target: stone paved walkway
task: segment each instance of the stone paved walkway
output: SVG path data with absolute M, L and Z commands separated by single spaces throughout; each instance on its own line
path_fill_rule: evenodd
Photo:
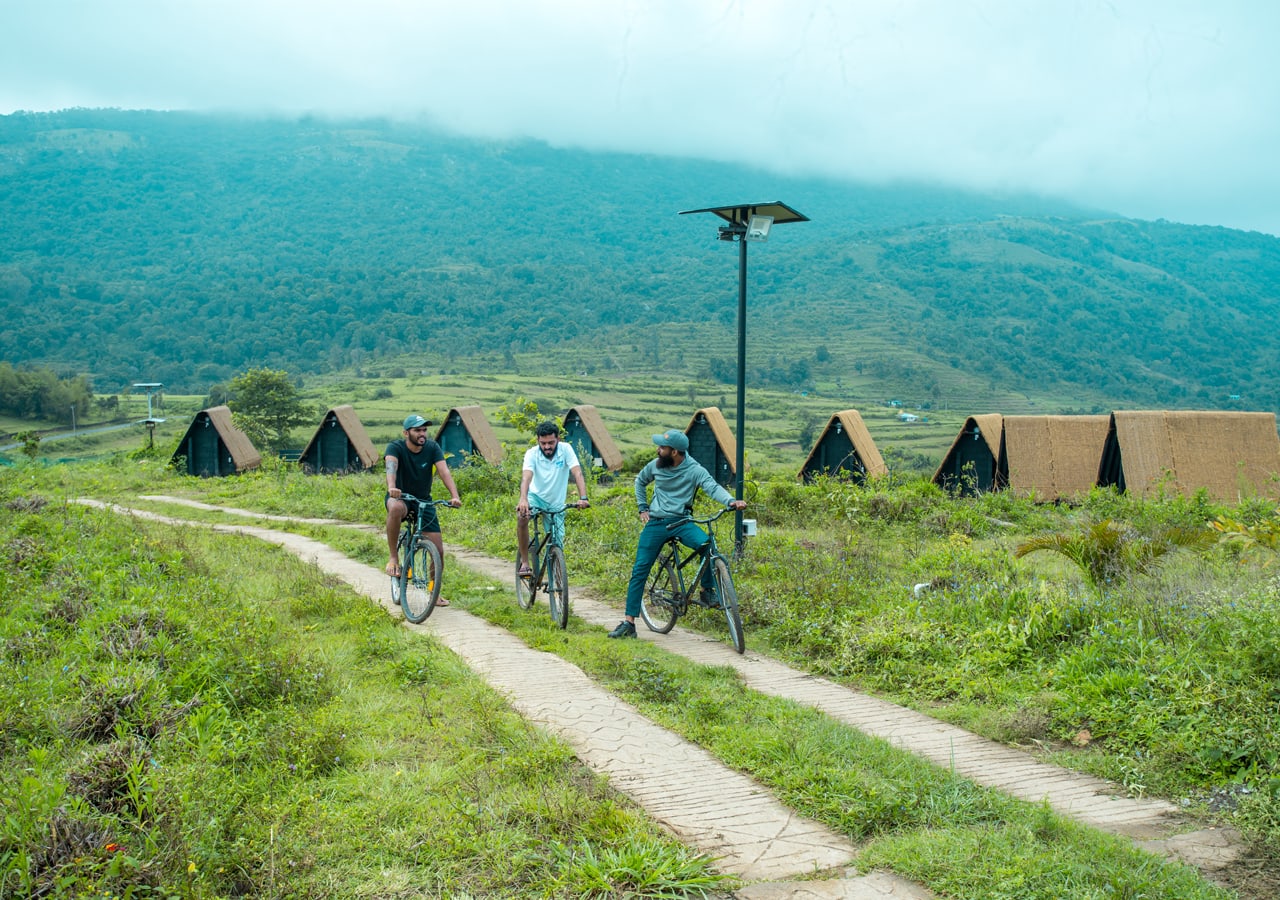
M 641 639 L 659 641 L 664 648 L 707 665 L 734 666 L 752 689 L 802 703 L 982 784 L 1034 803 L 1047 800 L 1056 812 L 1102 830 L 1130 837 L 1146 849 L 1187 862 L 1210 874 L 1235 862 L 1244 850 L 1239 835 L 1229 828 L 1185 832 L 1177 808 L 1162 800 L 1134 800 L 1112 783 L 1043 763 L 1024 753 L 931 718 L 794 669 L 750 650 L 739 656 L 725 643 L 679 628 L 666 636 L 649 633 L 640 625 Z M 827 849 L 804 859 L 793 873 L 838 867 L 852 856 L 852 847 L 828 840 L 814 823 L 797 824 L 798 832 L 769 831 L 783 821 L 775 816 L 742 830 L 707 829 L 705 821 L 690 827 L 678 810 L 680 794 L 660 788 L 668 776 L 654 773 L 655 747 L 689 746 L 686 742 L 652 725 L 610 694 L 601 691 L 575 667 L 561 661 L 555 678 L 576 678 L 573 689 L 542 698 L 522 683 L 525 661 L 512 670 L 501 662 L 525 653 L 545 657 L 504 632 L 451 607 L 424 623 L 509 697 L 522 713 L 561 735 L 592 766 L 608 773 L 613 783 L 694 846 L 725 859 L 724 868 L 749 879 L 783 878 L 790 863 L 769 862 L 762 854 L 768 845 L 784 853 L 810 827 L 818 829 L 799 842 L 815 841 Z M 326 570 L 342 576 L 361 592 L 387 604 L 386 576 L 376 569 L 357 564 L 317 542 L 265 529 L 224 526 L 282 544 Z M 513 589 L 512 563 L 450 544 L 449 557 Z M 625 711 L 638 722 L 625 728 L 597 729 L 579 708 L 566 713 L 565 695 L 577 694 L 580 684 L 587 706 Z M 618 622 L 619 612 L 580 590 L 571 590 L 573 613 L 585 621 L 609 628 Z M 288 519 L 167 497 L 142 498 L 284 521 Z M 891 880 L 890 890 L 864 896 L 928 896 L 901 892 L 921 888 Z M 728 809 L 703 798 L 688 795 L 689 808 Z M 631 758 L 617 744 L 632 732 L 640 740 Z M 700 750 L 680 759 L 673 777 L 689 772 Z M 746 798 L 765 790 L 750 782 L 732 788 Z M 660 787 L 651 797 L 644 788 L 651 781 Z M 724 768 L 708 757 L 696 764 Z M 815 893 L 814 897 L 861 895 Z

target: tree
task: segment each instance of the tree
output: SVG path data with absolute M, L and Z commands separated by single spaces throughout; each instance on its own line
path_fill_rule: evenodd
M 301 400 L 297 390 L 286 371 L 257 367 L 231 379 L 229 386 L 231 397 L 228 403 L 235 425 L 244 432 L 255 445 L 277 451 L 287 448 L 292 429 L 309 423 L 315 416 L 315 411 Z

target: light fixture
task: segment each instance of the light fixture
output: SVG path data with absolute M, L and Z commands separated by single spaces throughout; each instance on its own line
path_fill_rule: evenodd
M 773 222 L 773 216 L 756 214 L 750 217 L 747 229 L 745 236 L 745 240 L 752 241 L 766 241 Z

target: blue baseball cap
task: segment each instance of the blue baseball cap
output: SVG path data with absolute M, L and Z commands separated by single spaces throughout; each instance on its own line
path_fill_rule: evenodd
M 687 453 L 689 446 L 689 441 L 687 436 L 681 431 L 677 429 L 670 429 L 660 434 L 656 434 L 652 436 L 653 443 L 659 446 L 666 446 L 682 453 Z
M 413 428 L 432 425 L 432 422 L 417 414 L 412 414 L 404 419 L 403 426 L 403 430 L 407 431 Z

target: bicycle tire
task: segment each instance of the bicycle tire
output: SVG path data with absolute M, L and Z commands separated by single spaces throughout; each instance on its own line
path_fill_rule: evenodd
M 520 575 L 521 562 L 518 550 L 515 559 L 515 589 L 517 602 L 521 609 L 529 610 L 534 604 L 537 585 L 536 572 L 536 565 L 534 567 L 535 574 L 524 576 Z M 531 552 L 530 557 L 530 564 L 536 564 L 536 559 Z
M 671 631 L 679 616 L 678 596 L 680 591 L 678 573 L 670 550 L 665 550 L 659 557 L 649 578 L 641 598 L 641 616 L 648 628 L 656 633 L 665 634 Z
M 392 600 L 395 605 L 403 609 L 404 586 L 406 579 L 406 573 L 412 560 L 409 551 L 409 536 L 407 531 L 402 530 L 397 545 L 396 559 L 401 575 L 390 576 Z
M 439 551 L 430 540 L 422 540 L 414 550 L 412 556 L 412 566 L 405 571 L 406 576 L 404 591 L 404 612 L 406 620 L 412 623 L 420 623 L 430 616 L 439 598 L 441 587 L 441 574 L 442 563 Z
M 727 618 L 731 642 L 737 653 L 742 654 L 745 650 L 745 641 L 736 592 L 727 562 L 724 558 L 718 556 L 713 559 L 713 572 L 718 598 Z
M 566 567 L 563 551 L 559 546 L 551 545 L 547 549 L 546 582 L 550 613 L 553 623 L 562 629 L 567 628 L 569 613 L 569 598 Z

